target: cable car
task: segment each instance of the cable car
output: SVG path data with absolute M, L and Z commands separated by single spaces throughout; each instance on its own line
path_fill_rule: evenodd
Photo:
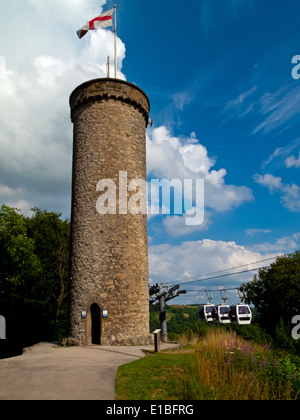
M 209 303 L 202 305 L 200 305 L 199 309 L 199 313 L 200 319 L 209 323 L 218 321 L 218 312 L 216 307 L 212 303 L 213 298 L 212 294 L 208 291 L 205 291 L 208 299 Z
M 217 309 L 218 319 L 219 323 L 225 324 L 229 324 L 231 323 L 230 314 L 231 309 L 229 305 L 221 304 L 223 305 L 219 305 Z
M 252 313 L 250 308 L 249 305 L 243 304 L 245 303 L 241 303 L 239 304 L 231 307 L 230 314 L 230 316 L 231 322 L 240 325 L 250 325 L 252 321 Z
M 200 305 L 199 309 L 199 313 L 200 319 L 209 323 L 210 322 L 214 322 L 218 320 L 217 312 L 218 312 L 216 307 L 213 304 L 209 303 L 211 304 L 201 305 Z
M 239 298 L 240 296 L 241 301 L 238 305 L 234 306 L 231 307 L 230 316 L 231 322 L 235 324 L 242 325 L 250 325 L 252 321 L 252 313 L 250 307 L 245 303 L 246 299 L 246 296 L 245 291 L 238 290 Z
M 228 305 L 227 304 L 228 297 L 225 290 L 220 290 L 221 298 L 223 299 L 224 303 L 218 306 L 217 310 L 218 312 L 218 322 L 222 324 L 229 324 L 231 323 L 230 316 L 230 306 Z

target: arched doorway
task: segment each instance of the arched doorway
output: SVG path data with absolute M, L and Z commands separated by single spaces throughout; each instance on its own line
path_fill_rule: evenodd
M 100 308 L 97 304 L 93 304 L 91 307 L 91 320 L 92 326 L 91 324 L 92 340 L 92 344 L 99 345 L 101 344 L 101 312 Z

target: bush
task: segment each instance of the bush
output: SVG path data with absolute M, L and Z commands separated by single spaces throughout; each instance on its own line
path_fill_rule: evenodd
M 263 329 L 257 324 L 255 323 L 250 324 L 252 325 L 231 325 L 226 328 L 228 328 L 233 331 L 237 333 L 237 335 L 245 339 L 246 340 L 250 340 L 254 341 L 259 344 L 263 344 L 267 343 L 271 344 L 273 341 L 271 336 Z
M 300 349 L 300 344 L 299 340 L 294 340 L 291 335 L 291 325 L 286 325 L 281 318 L 279 323 L 277 325 L 275 331 L 275 336 L 274 341 L 276 346 L 289 352 L 290 353 L 295 355 L 299 353 Z
M 213 324 L 209 324 L 199 320 L 193 323 L 192 323 L 183 330 L 183 335 L 188 339 L 189 339 L 193 336 L 197 336 L 199 339 L 203 338 L 207 335 L 209 331 L 216 328 L 217 327 Z

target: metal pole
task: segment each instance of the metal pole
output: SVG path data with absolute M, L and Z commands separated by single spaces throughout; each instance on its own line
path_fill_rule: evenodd
M 114 41 L 115 57 L 115 78 L 117 78 L 117 20 L 116 5 L 114 6 L 115 12 L 115 21 L 114 34 L 115 32 Z
M 110 58 L 108 55 L 107 70 L 107 78 L 110 78 Z
M 161 327 L 162 333 L 161 331 L 163 341 L 166 342 L 168 341 L 167 328 L 167 321 L 166 323 L 167 316 L 165 306 L 165 296 L 161 296 L 159 300 L 160 312 L 160 317 Z

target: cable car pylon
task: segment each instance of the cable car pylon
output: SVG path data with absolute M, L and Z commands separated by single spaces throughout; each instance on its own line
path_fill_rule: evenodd
M 154 304 L 157 300 L 159 303 L 159 313 L 160 311 L 159 317 L 161 325 L 161 329 L 162 339 L 164 342 L 168 342 L 167 325 L 167 314 L 165 304 L 169 301 L 181 295 L 182 294 L 186 294 L 186 290 L 179 291 L 180 285 L 173 286 L 169 285 L 161 284 L 161 285 L 157 284 L 150 287 L 149 290 L 150 300 L 150 304 Z

